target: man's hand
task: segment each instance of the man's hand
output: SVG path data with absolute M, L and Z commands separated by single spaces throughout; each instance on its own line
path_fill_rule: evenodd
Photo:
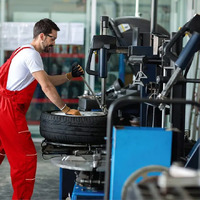
M 66 104 L 61 110 L 62 112 L 68 115 L 81 115 L 79 111 L 75 109 L 70 109 L 70 106 L 69 108 Z
M 78 63 L 74 63 L 72 66 L 72 77 L 81 77 L 79 76 L 84 75 L 84 72 L 82 68 Z
M 75 109 L 71 109 L 66 113 L 64 114 L 71 115 L 81 115 L 79 111 Z
M 72 64 L 72 71 L 68 73 L 66 73 L 66 76 L 67 80 L 70 80 L 74 77 L 79 77 L 83 75 L 84 75 L 84 71 L 80 65 L 76 62 Z

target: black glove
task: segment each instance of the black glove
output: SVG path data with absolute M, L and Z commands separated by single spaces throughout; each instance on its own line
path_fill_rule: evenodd
M 72 76 L 75 77 L 81 77 L 79 76 L 84 75 L 84 72 L 81 66 L 77 63 L 73 63 L 72 66 Z

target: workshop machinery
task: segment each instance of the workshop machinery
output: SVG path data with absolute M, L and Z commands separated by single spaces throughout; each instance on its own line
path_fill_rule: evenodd
M 61 168 L 72 170 L 76 173 L 75 185 L 72 195 L 73 200 L 94 198 L 107 200 L 119 198 L 126 178 L 133 172 L 140 168 L 151 164 L 169 167 L 172 162 L 182 160 L 185 156 L 184 150 L 185 112 L 185 105 L 188 104 L 199 106 L 196 102 L 186 100 L 186 82 L 198 82 L 198 80 L 190 80 L 186 78 L 187 73 L 189 69 L 194 55 L 200 48 L 200 30 L 199 26 L 200 16 L 196 15 L 187 23 L 170 39 L 169 34 L 160 27 L 161 33 L 152 30 L 147 32 L 138 26 L 146 25 L 149 29 L 155 26 L 146 20 L 138 18 L 120 18 L 113 20 L 106 17 L 101 17 L 101 34 L 93 37 L 87 64 L 86 68 L 86 72 L 91 75 L 99 76 L 102 81 L 100 94 L 84 95 L 79 100 L 79 106 L 82 113 L 87 112 L 87 109 L 100 108 L 102 115 L 107 115 L 107 124 L 102 130 L 101 139 L 105 137 L 100 144 L 95 144 L 95 138 L 92 143 L 83 140 L 78 142 L 64 143 L 45 140 L 43 146 L 43 155 L 60 155 L 51 159 L 53 163 Z M 133 83 L 126 86 L 118 82 L 119 87 L 115 87 L 112 91 L 106 90 L 107 67 L 111 54 L 123 54 L 134 73 L 133 79 Z M 99 57 L 99 67 L 97 71 L 89 69 L 92 56 L 94 52 L 97 52 Z M 190 32 L 191 36 L 184 48 L 182 44 L 186 32 Z M 171 129 L 165 129 L 166 116 L 170 116 Z M 129 25 L 125 32 L 120 32 L 120 26 L 124 26 L 125 23 Z M 73 122 L 80 130 L 79 116 Z M 113 31 L 113 35 L 107 35 L 107 29 L 109 28 Z M 182 70 L 186 70 L 183 77 Z M 150 155 L 145 159 L 143 159 L 145 155 Z M 68 116 L 63 116 L 63 118 L 71 118 Z M 93 137 L 87 135 L 89 140 Z M 98 103 L 95 101 L 98 97 Z M 137 26 L 133 25 L 137 22 Z
M 131 97 L 126 97 L 122 99 L 115 101 L 108 113 L 108 118 L 112 125 L 112 113 L 116 109 L 117 111 L 117 105 L 120 108 L 123 104 L 127 106 L 129 101 L 131 105 L 137 102 L 144 102 L 149 103 L 155 106 L 158 106 L 161 110 L 165 108 L 166 105 L 172 104 L 177 104 L 182 107 L 182 103 L 185 106 L 186 103 L 195 104 L 199 107 L 199 104 L 194 102 L 189 102 L 184 99 L 186 91 L 182 89 L 183 94 L 181 95 L 182 99 L 176 100 L 177 99 L 167 100 L 163 100 L 166 98 L 174 84 L 180 79 L 180 75 L 183 70 L 190 67 L 192 58 L 193 60 L 194 53 L 198 51 L 200 47 L 199 28 L 197 24 L 200 20 L 200 15 L 196 15 L 187 23 L 183 27 L 173 38 L 166 46 L 165 51 L 165 55 L 171 55 L 168 57 L 174 59 L 175 63 L 176 70 L 175 71 L 160 94 L 156 98 L 156 100 L 139 99 L 135 99 Z M 112 144 L 112 126 L 108 122 L 107 133 L 107 166 L 106 170 L 107 174 L 106 176 L 107 180 L 105 186 L 105 199 L 113 198 L 114 192 L 112 192 L 113 188 L 112 183 L 113 182 L 112 177 L 113 168 L 112 167 L 113 163 L 111 151 L 113 151 L 113 147 L 111 148 L 110 144 Z M 174 134 L 173 140 L 172 155 L 172 161 L 176 161 L 181 159 L 181 156 L 184 157 L 184 130 L 181 129 L 184 125 L 178 129 L 183 131 L 178 134 Z M 174 44 L 185 36 L 186 31 L 191 33 L 192 36 L 178 56 L 172 53 L 171 49 Z M 199 166 L 199 159 L 197 155 L 199 155 L 199 142 L 198 140 L 191 154 L 196 155 L 194 160 L 193 158 L 193 168 L 195 165 L 198 170 Z M 198 183 L 197 181 L 195 187 L 199 187 Z M 181 112 L 185 118 L 185 112 Z M 174 182 L 174 186 L 178 186 L 176 182 Z M 121 187 L 117 187 L 115 193 Z M 161 103 L 157 100 L 162 100 L 163 102 Z M 186 193 L 182 190 L 183 195 Z M 198 80 L 193 80 L 194 82 L 197 81 L 198 83 Z M 185 166 L 188 167 L 188 162 Z M 172 102 L 166 102 L 170 100 Z M 187 187 L 190 187 L 189 183 Z M 195 184 L 193 181 L 193 186 Z M 120 175 L 118 172 L 118 176 Z M 174 128 L 175 127 L 173 123 Z
M 64 169 L 75 171 L 76 175 L 73 196 L 74 200 L 77 193 L 80 195 L 80 186 L 84 191 L 88 191 L 81 195 L 94 195 L 104 197 L 104 192 L 106 157 L 106 144 L 105 146 L 106 139 L 103 144 L 85 143 L 83 145 L 84 140 L 72 144 L 66 142 L 60 143 L 64 139 L 57 140 L 58 135 L 52 138 L 49 138 L 52 131 L 60 122 L 55 116 L 55 112 L 53 113 L 43 113 L 41 117 L 41 135 L 46 138 L 42 145 L 44 155 L 52 156 L 53 155 L 60 155 L 51 159 L 54 164 Z M 104 35 L 97 36 L 94 36 L 91 47 L 86 70 L 89 74 L 99 76 L 103 79 L 107 79 L 107 63 L 111 54 L 122 53 L 128 57 L 131 64 L 137 68 L 139 65 L 138 76 L 134 83 L 127 87 L 123 84 L 121 80 L 116 80 L 111 87 L 105 90 L 105 80 L 102 81 L 102 92 L 96 97 L 89 98 L 93 95 L 86 95 L 79 99 L 79 109 L 82 105 L 86 105 L 82 112 L 82 119 L 87 111 L 84 109 L 88 107 L 99 108 L 105 115 L 109 104 L 105 104 L 108 102 L 111 104 L 118 98 L 131 95 L 137 97 L 144 94 L 144 90 L 140 90 L 143 86 L 141 74 L 143 73 L 143 68 L 151 72 L 145 65 L 149 62 L 154 72 L 153 63 L 160 63 L 153 55 L 152 48 L 148 46 L 146 47 L 138 46 L 138 49 L 134 46 L 130 48 L 127 46 L 122 46 L 122 38 L 117 42 L 116 36 Z M 140 38 L 144 45 L 149 45 L 150 41 L 150 34 L 145 32 L 150 26 L 150 22 L 143 19 L 131 18 L 125 19 L 125 18 L 110 21 L 108 17 L 102 17 L 102 22 L 101 22 L 103 29 L 108 29 L 108 24 L 113 31 L 118 25 L 114 23 L 124 23 L 124 19 L 131 23 L 131 33 L 135 23 L 140 24 L 145 23 L 148 27 L 141 32 L 138 31 L 134 38 L 136 41 L 136 37 Z M 140 115 L 140 106 L 139 103 L 131 107 L 131 111 L 128 107 L 124 116 L 120 116 L 119 119 L 123 118 L 125 119 L 118 124 L 123 124 L 130 125 L 129 120 L 138 120 Z M 90 70 L 90 65 L 91 57 L 94 51 L 99 51 L 99 70 L 98 72 Z M 155 75 L 153 72 L 152 79 L 150 74 L 146 80 L 157 80 Z M 128 39 L 125 32 L 125 37 L 122 33 L 121 36 L 128 42 L 132 36 L 130 34 Z M 43 117 L 49 114 L 53 121 L 48 121 Z M 96 107 L 87 104 L 96 101 Z M 100 107 L 95 98 L 100 98 Z M 145 121 L 146 117 L 141 117 L 140 122 Z M 77 129 L 81 126 L 77 119 Z M 103 132 L 105 138 L 106 136 L 106 126 Z M 164 29 L 160 28 L 164 33 L 168 33 Z M 139 56 L 145 51 L 146 55 Z M 63 116 L 63 118 L 70 118 L 70 116 Z M 169 165 L 169 157 L 166 165 Z M 66 132 L 70 127 L 66 127 Z M 84 104 L 80 104 L 83 102 L 87 102 Z M 61 132 L 60 128 L 57 132 Z M 69 133 L 67 136 L 69 140 Z M 94 134 L 94 141 L 96 136 Z M 77 118 L 81 119 L 78 115 Z M 81 138 L 84 139 L 85 135 Z M 59 120 L 63 121 L 65 120 L 61 119 Z M 47 123 L 52 125 L 47 125 Z M 76 132 L 74 128 L 74 133 Z
M 175 70 L 171 77 L 162 91 L 156 98 L 157 99 L 164 100 L 168 95 L 171 89 L 175 84 L 176 82 L 181 81 L 181 77 L 180 76 L 182 71 L 189 68 L 194 55 L 200 48 L 199 28 L 198 24 L 200 20 L 200 15 L 195 15 L 190 21 L 183 26 L 179 32 L 177 32 L 170 42 L 166 45 L 164 54 L 175 62 Z M 180 120 L 177 118 L 174 120 L 172 117 L 172 121 L 173 127 L 179 128 L 179 134 L 174 134 L 173 136 L 172 157 L 172 161 L 177 161 L 181 159 L 181 156 L 184 157 L 184 124 L 184 120 L 181 121 L 182 125 L 177 127 L 175 121 L 176 120 Z M 185 117 L 185 105 L 180 105 L 189 103 L 185 99 L 186 90 L 184 85 L 181 90 L 182 93 L 180 97 L 183 99 L 176 101 L 176 99 L 172 99 L 170 105 L 173 106 L 173 104 L 180 104 L 176 108 L 172 108 L 176 111 L 172 111 L 171 116 L 174 117 L 173 113 L 178 111 L 177 108 L 179 108 L 182 112 L 178 113 L 181 114 Z M 172 48 L 175 43 L 180 41 L 185 36 L 186 32 L 190 32 L 191 36 L 189 40 L 179 55 L 172 53 Z M 190 159 L 196 157 L 192 161 L 188 160 L 190 167 L 197 169 L 199 168 L 199 157 L 198 159 L 199 151 L 199 142 L 198 140 L 190 154 Z M 109 133 L 111 130 L 110 124 L 108 124 L 107 135 L 109 142 L 107 140 L 107 162 L 108 166 L 106 172 L 112 171 L 112 167 L 113 161 L 111 162 L 111 166 L 109 166 L 111 152 L 109 152 L 110 146 L 112 143 L 110 138 L 113 137 Z M 139 99 L 135 102 L 145 101 L 143 102 L 154 104 L 155 107 L 157 102 L 158 106 L 161 110 L 165 108 L 166 105 L 169 105 L 170 102 L 162 102 L 161 104 L 155 100 L 145 100 Z M 107 191 L 106 195 L 106 199 L 112 195 L 112 180 L 108 179 L 112 176 L 109 174 L 105 177 L 107 177 L 109 184 L 105 185 L 105 190 Z M 120 106 L 122 106 L 124 100 L 126 102 L 125 104 L 126 106 L 129 100 L 133 104 L 136 99 L 129 97 L 120 100 Z M 191 80 L 194 82 L 199 82 L 199 80 Z M 114 109 L 112 106 L 111 114 Z M 196 182 L 196 186 L 199 187 L 199 186 Z M 188 82 L 186 78 L 185 83 Z M 187 162 L 186 167 L 189 166 Z M 199 107 L 198 103 L 195 104 Z M 176 95 L 172 95 L 173 98 Z M 193 102 L 189 102 L 192 104 L 194 104 Z

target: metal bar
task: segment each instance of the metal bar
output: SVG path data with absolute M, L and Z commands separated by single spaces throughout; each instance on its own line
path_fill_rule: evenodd
M 173 135 L 172 148 L 172 152 L 173 152 L 171 156 L 171 161 L 177 161 L 181 158 L 179 157 L 184 157 L 184 141 L 185 123 L 185 106 L 176 104 L 171 106 L 171 113 L 170 111 L 171 120 L 170 122 L 172 123 L 173 127 L 175 127 L 180 130 L 180 133 L 177 133 Z M 177 98 L 186 99 L 186 83 L 181 83 L 183 84 L 176 84 L 173 88 L 172 94 L 172 98 Z
M 101 101 L 101 105 L 104 106 L 106 105 L 106 78 L 101 78 L 101 96 L 102 94 Z
M 90 16 L 92 15 L 91 12 L 92 12 L 91 5 L 91 1 L 93 0 L 87 0 L 86 3 L 86 19 L 85 23 L 86 29 L 85 27 L 86 32 L 85 37 L 85 56 L 83 57 L 88 58 L 89 53 L 88 49 L 90 48 L 90 42 L 92 37 L 91 33 L 92 35 L 92 30 L 90 30 L 90 28 L 92 24 L 92 22 L 90 22 L 90 18 L 91 19 L 95 18 Z M 88 83 L 89 81 L 90 83 L 89 78 L 90 78 L 88 72 L 87 74 L 86 72 L 84 76 Z M 85 66 L 87 66 L 87 59 L 85 59 Z M 86 87 L 86 85 L 84 88 L 85 91 Z
M 183 188 L 181 187 L 176 187 L 174 188 L 175 190 L 179 195 L 178 197 L 182 199 L 183 200 L 187 200 L 192 199 L 188 192 Z
M 107 49 L 105 48 L 101 48 L 99 52 L 99 59 L 100 57 L 99 64 L 100 69 L 101 87 L 101 104 L 103 108 L 104 112 L 107 112 L 106 105 L 106 96 L 105 98 L 106 91 L 106 87 L 107 69 Z M 100 35 L 107 35 L 108 28 L 109 24 L 109 18 L 107 16 L 103 16 L 101 17 L 100 26 Z
M 62 186 L 63 178 L 63 170 L 64 169 L 60 168 L 59 179 L 59 200 L 62 200 L 63 198 Z
M 157 200 L 164 200 L 160 194 L 158 188 L 157 190 L 157 186 L 154 184 L 147 184 L 147 186 L 152 196 L 152 199 Z
M 135 5 L 135 17 L 140 17 L 139 8 L 139 0 L 136 0 Z
M 150 26 L 150 46 L 153 46 L 153 42 L 152 33 L 158 32 L 157 31 L 157 9 L 158 1 L 156 0 L 152 0 L 151 9 L 151 19 L 150 23 L 151 21 Z
M 95 94 L 87 82 L 83 76 L 82 77 L 82 78 L 87 87 L 88 87 L 89 91 L 90 91 L 97 102 L 101 110 L 106 114 L 107 114 L 107 110 L 105 110 L 104 106 L 103 108 L 99 100 L 96 96 Z
M 156 0 L 152 0 L 151 9 L 151 20 L 150 29 L 150 33 L 153 33 L 157 31 L 156 28 L 157 30 L 157 11 L 158 1 Z
M 95 34 L 96 36 L 96 15 L 97 5 L 97 1 L 95 0 L 91 0 L 91 40 Z M 95 77 L 93 76 L 89 76 L 89 82 L 92 89 L 94 90 L 95 86 Z M 95 58 L 93 54 L 91 61 L 90 69 L 95 71 Z

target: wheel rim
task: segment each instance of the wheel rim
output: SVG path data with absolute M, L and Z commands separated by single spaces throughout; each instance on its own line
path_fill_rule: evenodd
M 76 117 L 91 116 L 104 116 L 106 115 L 102 112 L 94 112 L 90 111 L 82 112 L 81 110 L 80 114 L 81 112 L 81 116 L 75 115 L 67 115 L 61 111 L 54 111 L 50 113 L 53 115 L 65 116 L 70 117 Z

